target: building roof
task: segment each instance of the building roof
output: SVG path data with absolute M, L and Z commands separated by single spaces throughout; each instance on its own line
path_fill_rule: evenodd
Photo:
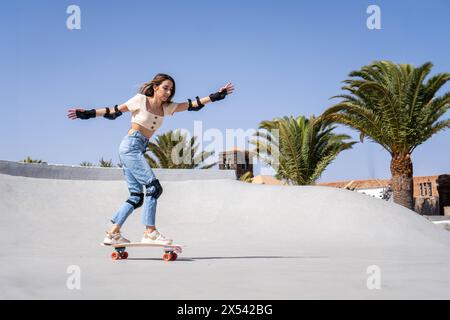
M 247 150 L 243 150 L 239 148 L 235 147 L 232 148 L 227 150 L 225 150 L 219 153 L 234 152 L 248 152 Z
M 364 189 L 379 188 L 383 188 L 389 186 L 390 180 L 388 179 L 371 179 L 367 180 L 353 180 L 333 182 L 321 183 L 317 184 L 317 185 L 322 186 L 327 186 L 339 188 L 354 189 Z
M 254 151 L 250 150 L 243 150 L 239 148 L 235 147 L 228 150 L 226 150 L 219 152 L 219 155 L 228 154 L 232 153 L 233 155 L 235 152 L 239 153 L 243 153 L 248 154 L 252 156 L 254 156 L 258 154 Z
M 319 186 L 327 186 L 340 188 L 355 189 L 363 189 L 380 188 L 384 188 L 390 186 L 390 179 L 370 179 L 366 180 L 352 180 L 332 182 L 320 183 L 316 184 Z M 427 180 L 435 180 L 440 176 L 420 176 L 418 177 L 413 177 L 414 184 L 420 182 Z
M 278 185 L 284 185 L 286 184 L 272 176 L 264 175 L 257 175 L 259 176 L 256 176 L 252 179 L 252 183 L 257 184 Z

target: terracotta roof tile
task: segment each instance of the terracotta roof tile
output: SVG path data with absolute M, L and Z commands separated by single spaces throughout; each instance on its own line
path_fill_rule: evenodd
M 390 184 L 390 179 L 369 179 L 367 180 L 354 180 L 340 181 L 332 182 L 318 183 L 317 186 L 327 186 L 340 188 L 357 189 L 381 188 L 386 187 Z M 436 180 L 439 176 L 421 176 L 412 178 L 415 183 L 427 180 Z
M 271 176 L 263 175 L 257 175 L 259 176 L 255 176 L 252 180 L 252 183 L 257 184 L 277 185 L 285 185 L 285 183 Z
M 389 185 L 390 181 L 389 179 L 371 179 L 367 180 L 356 180 L 340 181 L 336 182 L 320 183 L 316 185 L 323 186 L 327 186 L 340 188 L 355 189 L 360 189 L 381 188 L 386 187 Z

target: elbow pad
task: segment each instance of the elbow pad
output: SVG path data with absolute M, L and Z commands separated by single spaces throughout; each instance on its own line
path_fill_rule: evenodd
M 115 105 L 114 109 L 115 113 L 113 114 L 110 113 L 110 110 L 107 106 L 106 110 L 106 114 L 104 116 L 105 118 L 110 120 L 114 120 L 118 117 L 122 115 L 122 112 L 118 109 L 118 105 Z
M 200 101 L 199 96 L 197 96 L 196 99 L 197 103 L 197 107 L 194 108 L 192 105 L 192 103 L 191 99 L 188 99 L 189 107 L 188 106 L 188 111 L 198 111 L 202 109 L 205 105 L 203 105 Z

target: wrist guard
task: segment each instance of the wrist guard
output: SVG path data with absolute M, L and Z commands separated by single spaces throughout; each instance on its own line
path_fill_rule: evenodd
M 200 102 L 199 96 L 197 96 L 196 99 L 197 103 L 197 107 L 194 108 L 192 105 L 192 103 L 191 99 L 188 99 L 188 105 L 189 103 L 188 111 L 198 111 L 202 109 L 205 105 Z
M 114 120 L 118 117 L 122 115 L 122 112 L 118 109 L 118 105 L 115 105 L 114 109 L 115 113 L 113 114 L 110 113 L 110 110 L 107 106 L 106 109 L 106 114 L 104 116 L 105 118 L 110 120 Z
M 84 120 L 97 117 L 96 116 L 96 110 L 94 109 L 90 109 L 92 110 L 79 111 L 81 110 L 76 110 L 76 117 L 80 119 Z
M 210 98 L 212 102 L 219 101 L 219 100 L 223 100 L 227 94 L 227 91 L 225 90 L 220 91 L 222 92 L 217 92 L 209 95 Z

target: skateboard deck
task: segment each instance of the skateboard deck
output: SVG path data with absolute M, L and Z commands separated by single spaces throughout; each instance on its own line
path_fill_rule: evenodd
M 138 242 L 133 242 L 129 243 L 125 243 L 110 245 L 106 245 L 102 244 L 100 245 L 113 248 L 116 250 L 111 254 L 111 258 L 114 260 L 127 259 L 129 254 L 125 251 L 127 247 L 162 247 L 164 252 L 163 257 L 162 257 L 164 261 L 172 261 L 176 260 L 178 256 L 182 251 L 183 245 L 177 244 L 165 245 L 167 244 L 150 244 Z

